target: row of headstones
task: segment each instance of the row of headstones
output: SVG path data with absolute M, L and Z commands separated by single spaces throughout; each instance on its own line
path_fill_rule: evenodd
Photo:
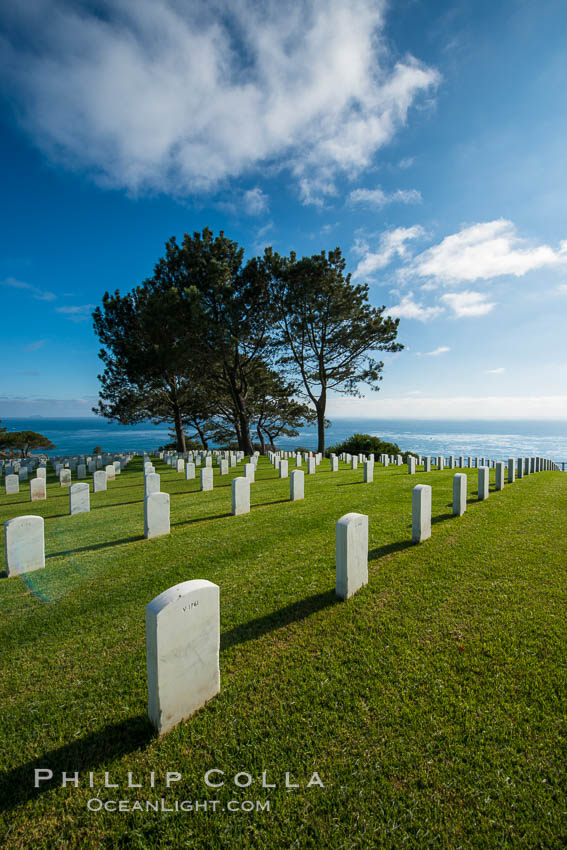
M 21 469 L 25 476 L 34 470 L 38 464 L 40 458 L 25 458 L 23 459 L 0 460 L 0 476 L 10 474 L 19 473 Z
M 508 465 L 517 463 L 518 471 L 518 478 L 531 473 L 549 470 L 558 471 L 560 467 L 550 459 L 539 457 L 525 457 L 527 458 L 508 459 Z M 504 462 L 487 459 L 483 457 L 467 457 L 465 462 L 464 456 L 459 456 L 458 461 L 451 455 L 446 462 L 449 469 L 460 468 L 477 468 L 486 467 L 497 469 L 499 464 Z M 416 466 L 423 465 L 425 472 L 430 472 L 432 468 L 432 461 L 430 457 L 425 457 L 408 455 L 408 470 L 410 474 L 415 474 Z M 436 459 L 437 470 L 445 469 L 445 458 L 439 455 Z
M 42 517 L 24 516 L 5 522 L 5 539 L 6 561 L 8 576 L 45 567 L 43 533 L 43 521 Z M 153 466 L 148 463 L 145 467 L 144 534 L 147 539 L 170 534 L 170 495 L 159 491 L 160 476 L 151 470 Z M 412 489 L 412 538 L 416 543 L 431 537 L 431 486 L 421 484 Z M 250 512 L 250 484 L 254 482 L 255 463 L 245 464 L 245 476 L 233 479 L 231 514 L 238 515 Z M 465 511 L 467 503 L 467 474 L 458 473 L 453 476 L 453 514 L 461 516 Z M 70 489 L 70 513 L 75 514 L 89 511 L 89 484 L 74 484 Z M 304 474 L 302 470 L 293 470 L 290 476 L 290 501 L 304 499 Z M 509 484 L 515 481 L 516 463 L 519 478 L 531 473 L 532 463 L 525 463 L 525 459 L 510 458 L 507 467 Z M 479 466 L 478 471 L 478 499 L 483 500 L 489 497 L 489 466 Z M 506 465 L 502 462 L 496 462 L 495 490 L 501 490 L 504 486 Z M 212 490 L 213 469 L 206 467 L 201 470 L 201 490 Z M 371 481 L 372 462 L 365 461 L 365 480 Z M 280 478 L 287 474 L 287 460 L 279 460 Z M 548 468 L 546 460 L 541 463 L 534 463 L 532 471 Z
M 107 465 L 105 469 L 93 471 L 93 492 L 99 492 L 107 489 L 107 482 L 115 480 L 116 475 L 120 474 L 131 458 L 127 457 Z M 45 466 L 39 466 L 36 473 L 36 478 L 30 480 L 30 501 L 43 500 L 47 499 L 46 478 L 47 471 Z M 6 496 L 19 493 L 20 478 L 17 474 L 6 475 L 5 484 L 5 490 Z M 63 467 L 58 470 L 60 486 L 65 487 L 70 487 L 72 483 L 71 468 Z M 79 464 L 77 468 L 77 478 L 82 479 L 86 477 L 86 470 L 84 465 Z
M 170 534 L 170 494 L 160 492 L 160 477 L 151 463 L 146 463 L 144 467 L 145 477 L 144 522 L 146 538 Z M 244 477 L 233 478 L 232 487 L 232 515 L 238 515 L 250 512 L 250 483 L 254 483 L 257 458 L 253 456 L 250 463 L 244 465 Z M 278 469 L 280 478 L 290 477 L 290 501 L 304 499 L 304 474 L 302 470 L 293 470 L 289 476 L 288 460 L 279 458 L 277 453 L 273 453 L 272 462 Z M 213 470 L 209 467 L 205 467 L 200 470 L 200 491 L 209 491 L 213 489 Z M 364 483 L 372 483 L 374 462 L 372 454 L 371 459 L 364 461 Z M 496 462 L 496 490 L 504 486 L 504 462 Z M 186 463 L 186 480 L 195 477 L 195 464 Z M 308 475 L 316 472 L 316 457 L 308 457 Z M 509 459 L 508 468 L 509 482 L 514 480 L 514 459 Z M 415 474 L 415 457 L 410 456 L 408 460 L 409 474 Z M 338 470 L 338 457 L 331 455 L 331 467 L 334 471 Z M 221 461 L 220 475 L 228 473 L 227 461 Z M 351 465 L 352 469 L 357 469 L 357 457 L 351 457 Z M 518 459 L 518 469 L 523 468 L 523 459 Z M 489 469 L 485 466 L 480 466 L 478 471 Z M 534 469 L 541 465 L 535 462 Z M 296 463 L 300 462 L 296 454 Z M 531 463 L 525 466 L 529 470 Z
M 542 471 L 559 471 L 558 465 L 550 459 L 539 457 L 526 457 L 524 458 L 509 458 L 507 462 L 509 481 L 513 481 L 513 470 L 517 465 L 517 475 L 520 479 L 525 475 Z M 497 471 L 505 466 L 505 462 L 488 460 L 484 458 L 468 457 L 465 465 L 464 457 L 460 456 L 457 463 L 452 455 L 448 460 L 448 468 L 493 468 Z M 422 458 L 408 455 L 408 474 L 416 474 L 416 465 L 421 465 Z M 423 457 L 423 472 L 430 472 L 432 468 L 431 457 Z M 445 459 L 437 456 L 437 469 L 442 471 L 445 467 Z
M 4 523 L 6 568 L 8 577 L 37 570 L 45 567 L 44 521 L 41 516 L 26 515 L 9 520 Z M 170 533 L 170 495 L 159 491 L 159 474 L 149 472 L 145 477 L 144 520 L 144 537 L 149 539 Z M 250 484 L 254 481 L 253 477 L 239 477 L 232 480 L 232 515 L 238 515 L 250 512 Z M 76 483 L 69 488 L 70 514 L 73 515 L 90 511 L 90 492 L 88 483 Z M 292 500 L 303 498 L 303 472 L 297 471 L 292 479 Z M 210 473 L 212 479 L 212 468 L 202 468 L 202 475 Z M 301 475 L 301 481 L 296 477 Z
M 79 468 L 83 466 L 90 472 L 100 469 L 116 459 L 122 460 L 127 456 L 123 453 L 112 455 L 99 455 L 95 457 L 82 455 L 76 456 L 59 456 L 48 459 L 57 476 L 62 468 L 66 468 L 74 472 L 79 472 Z M 36 457 L 26 458 L 8 461 L 0 460 L 0 475 L 18 474 L 21 480 L 27 480 L 29 474 L 37 468 L 46 470 L 46 462 Z
M 219 587 L 208 580 L 192 580 L 171 587 L 151 601 L 146 608 L 146 658 L 148 689 L 148 714 L 151 722 L 162 735 L 203 706 L 220 691 L 220 612 Z M 342 516 L 335 525 L 335 592 L 339 598 L 346 600 L 368 583 L 368 516 L 353 512 Z M 421 484 L 412 489 L 412 541 L 418 544 L 431 536 L 432 487 Z M 453 476 L 453 515 L 460 516 L 465 512 L 467 503 L 467 474 L 458 473 Z M 489 466 L 479 466 L 478 471 L 478 499 L 483 500 L 489 496 Z M 504 462 L 496 464 L 496 490 L 504 487 Z M 511 458 L 508 467 L 508 481 L 514 481 L 515 464 Z M 291 475 L 303 478 L 303 472 L 297 469 Z M 278 460 L 280 470 L 287 460 Z
M 210 455 L 204 458 L 197 456 L 189 459 L 179 458 L 172 458 L 166 461 L 173 470 L 180 473 L 187 471 L 186 478 L 195 478 L 195 468 L 201 466 L 204 460 L 205 469 L 213 469 L 213 459 Z M 218 458 L 218 465 L 221 475 L 228 473 L 229 463 L 231 468 L 236 466 L 242 458 L 232 455 L 228 459 Z M 148 465 L 145 462 L 144 468 Z
M 218 465 L 222 459 L 229 461 L 231 466 L 234 466 L 244 458 L 244 451 L 213 450 L 215 451 L 191 452 L 180 453 L 174 452 L 158 452 L 156 456 L 174 469 L 179 461 L 186 461 L 194 463 L 197 467 L 204 463 L 208 466 L 212 466 L 215 461 Z M 144 453 L 144 462 L 146 462 L 147 457 Z M 253 456 L 259 456 L 258 452 Z
M 161 479 L 152 463 L 146 462 L 144 466 L 144 537 L 149 538 L 170 534 L 170 495 L 160 491 Z M 250 512 L 250 485 L 255 482 L 255 471 L 258 460 L 258 456 L 252 456 L 249 463 L 244 465 L 244 476 L 235 477 L 231 483 L 231 512 L 234 516 Z M 291 473 L 290 488 L 290 500 L 295 501 L 304 498 L 304 473 L 300 469 Z M 205 466 L 200 469 L 200 491 L 213 491 L 214 480 L 212 467 Z M 186 480 L 195 478 L 195 465 L 188 462 L 185 467 Z M 221 460 L 220 475 L 228 473 L 228 467 L 222 465 L 229 463 L 225 460 Z

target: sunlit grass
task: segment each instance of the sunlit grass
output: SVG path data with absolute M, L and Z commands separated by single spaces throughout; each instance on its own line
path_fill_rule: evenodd
M 2 669 L 1 674 L 2 802 L 6 847 L 272 848 L 297 847 L 562 847 L 567 843 L 565 761 L 567 654 L 565 518 L 567 514 L 567 475 L 541 472 L 518 481 L 479 503 L 476 497 L 476 470 L 469 470 L 469 508 L 462 518 L 451 517 L 452 471 L 408 474 L 405 467 L 376 467 L 373 484 L 363 484 L 363 468 L 332 473 L 327 460 L 305 482 L 305 501 L 289 503 L 289 483 L 261 458 L 248 516 L 230 516 L 230 480 L 242 465 L 221 478 L 215 468 L 215 489 L 208 493 L 157 461 L 163 489 L 171 494 L 171 536 L 144 541 L 141 458 L 134 460 L 105 493 L 91 494 L 91 514 L 68 516 L 68 492 L 50 476 L 47 501 L 30 503 L 26 484 L 17 496 L 0 495 L 0 521 L 31 512 L 45 517 L 46 569 L 20 578 L 0 579 Z M 159 741 L 146 720 L 144 606 L 168 586 L 193 578 L 206 578 L 221 586 L 221 694 L 194 716 Z M 346 603 L 334 597 L 334 530 L 336 519 L 351 510 L 369 515 L 369 584 Z M 89 813 L 86 802 L 90 799 L 220 800 L 216 813 Z M 411 489 L 417 483 L 433 484 L 433 535 L 419 547 L 411 544 Z M 33 769 L 81 772 L 81 787 L 33 789 Z M 222 808 L 231 800 L 270 800 L 270 812 L 227 812 Z M 227 786 L 207 789 L 202 778 L 209 767 L 226 771 Z M 255 777 L 250 788 L 236 788 L 231 779 L 242 770 Z M 167 791 L 163 779 L 166 771 L 179 771 L 184 779 Z M 304 786 L 316 770 L 326 788 Z M 145 788 L 127 790 L 128 770 Z M 263 789 L 257 780 L 264 770 L 275 789 Z M 105 770 L 121 789 L 103 789 Z M 300 788 L 285 789 L 285 772 Z M 150 772 L 156 772 L 156 789 L 148 787 Z M 94 772 L 94 788 L 87 787 L 88 771 Z

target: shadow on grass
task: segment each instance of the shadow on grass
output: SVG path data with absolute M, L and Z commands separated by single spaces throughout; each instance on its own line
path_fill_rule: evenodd
M 68 498 L 68 492 L 54 496 L 49 496 L 45 499 L 39 499 L 33 501 L 29 498 L 23 501 L 13 502 L 6 502 L 2 505 L 8 507 L 19 505 L 28 505 L 31 507 L 33 507 L 37 501 L 43 503 L 51 501 L 58 498 Z
M 408 548 L 414 547 L 416 544 L 410 540 L 405 540 L 388 544 L 369 551 L 368 554 L 368 560 L 371 561 L 377 560 L 380 558 Z
M 133 504 L 141 504 L 144 502 L 144 498 L 130 501 L 126 501 L 118 503 L 105 503 L 100 505 L 96 505 L 91 507 L 91 511 L 96 510 L 126 505 Z
M 108 726 L 98 731 L 60 747 L 9 771 L 0 774 L 0 811 L 8 811 L 16 806 L 22 805 L 55 787 L 61 787 L 61 772 L 73 773 L 78 770 L 80 784 L 86 784 L 87 778 L 82 774 L 112 760 L 142 748 L 152 739 L 155 733 L 146 715 L 140 715 Z M 50 769 L 53 774 L 53 780 L 42 782 L 38 788 L 34 787 L 35 769 Z
M 341 602 L 337 597 L 334 589 L 302 599 L 274 612 L 239 625 L 221 635 L 221 651 L 256 638 L 290 624 L 305 619 L 318 611 Z
M 441 522 L 448 520 L 453 518 L 453 515 L 452 510 L 450 513 L 446 513 L 438 515 L 439 516 L 432 517 L 431 521 L 432 525 Z
M 225 518 L 233 515 L 229 512 L 223 514 L 201 517 L 195 518 L 187 520 L 181 520 L 171 524 L 171 526 L 177 526 L 191 524 L 198 522 L 205 522 L 211 520 Z
M 91 551 L 112 547 L 138 541 L 145 539 L 143 535 L 136 535 L 130 537 L 108 542 L 94 544 L 77 548 L 64 550 L 46 555 L 46 560 L 80 552 Z
M 358 485 L 366 483 L 370 483 L 372 482 L 356 481 L 354 482 L 346 482 L 338 484 L 337 486 L 349 486 Z
M 278 504 L 287 503 L 291 501 L 288 497 L 287 499 L 281 499 L 268 502 L 260 503 L 255 504 L 251 505 L 251 508 L 255 508 L 257 507 L 274 505 Z

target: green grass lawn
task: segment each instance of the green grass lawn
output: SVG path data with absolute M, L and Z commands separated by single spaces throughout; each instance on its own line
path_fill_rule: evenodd
M 91 494 L 91 513 L 68 516 L 68 491 L 49 476 L 47 502 L 29 502 L 29 483 L 15 496 L 0 495 L 0 522 L 27 513 L 45 516 L 46 569 L 0 581 L 1 646 L 0 724 L 2 777 L 0 841 L 3 847 L 72 848 L 530 848 L 567 846 L 566 724 L 567 712 L 567 474 L 540 472 L 494 493 L 485 502 L 476 501 L 477 470 L 468 470 L 468 509 L 463 517 L 452 518 L 452 470 L 407 475 L 406 467 L 375 467 L 373 484 L 363 484 L 363 468 L 332 473 L 324 460 L 314 476 L 305 476 L 305 501 L 289 503 L 289 480 L 280 480 L 266 458 L 259 461 L 250 514 L 232 518 L 230 481 L 243 464 L 221 478 L 215 467 L 215 489 L 208 493 L 156 460 L 162 490 L 171 493 L 171 535 L 144 541 L 142 458 L 136 458 L 104 493 Z M 159 740 L 146 718 L 145 605 L 172 584 L 203 577 L 221 586 L 221 693 L 192 717 Z M 335 522 L 350 510 L 369 515 L 369 584 L 345 603 L 335 599 Z M 86 803 L 91 799 L 131 801 L 219 801 L 213 809 L 185 812 L 90 812 Z M 418 546 L 411 544 L 411 489 L 420 482 L 433 486 L 433 537 Z M 229 801 L 267 802 L 270 810 L 227 811 Z M 225 787 L 207 789 L 203 774 L 213 768 L 225 772 Z M 34 769 L 50 768 L 57 779 L 34 788 Z M 80 772 L 80 786 L 61 788 L 61 772 Z M 251 787 L 236 787 L 232 778 L 243 771 L 253 776 Z M 165 788 L 166 771 L 182 773 L 182 781 Z M 316 770 L 325 786 L 305 786 Z M 105 771 L 120 788 L 104 788 Z M 127 788 L 128 772 L 143 788 Z M 261 788 L 262 771 L 276 788 Z M 299 787 L 286 790 L 286 771 Z

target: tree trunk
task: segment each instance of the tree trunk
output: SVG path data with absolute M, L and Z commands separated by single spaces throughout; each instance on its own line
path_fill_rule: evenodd
M 204 450 L 208 450 L 208 442 L 204 432 L 199 425 L 198 420 L 192 420 L 191 423 L 198 433 Z
M 176 403 L 173 406 L 174 421 L 176 436 L 176 445 L 177 451 L 184 453 L 186 452 L 186 440 L 182 421 L 180 408 Z
M 248 419 L 246 415 L 245 411 L 239 411 L 240 439 L 240 448 L 245 454 L 249 456 L 253 454 L 253 450 Z
M 326 394 L 322 394 L 316 403 L 316 404 L 318 435 L 318 447 L 317 451 L 324 456 L 325 452 L 325 418 L 326 398 Z
M 246 408 L 245 400 L 237 385 L 235 375 L 229 375 L 230 388 L 233 401 L 234 409 L 235 429 L 238 435 L 239 449 L 247 455 L 253 455 L 253 450 L 250 431 L 249 417 Z
M 258 424 L 256 429 L 259 439 L 261 446 L 261 452 L 263 456 L 265 453 L 265 440 L 262 432 L 260 428 Z

